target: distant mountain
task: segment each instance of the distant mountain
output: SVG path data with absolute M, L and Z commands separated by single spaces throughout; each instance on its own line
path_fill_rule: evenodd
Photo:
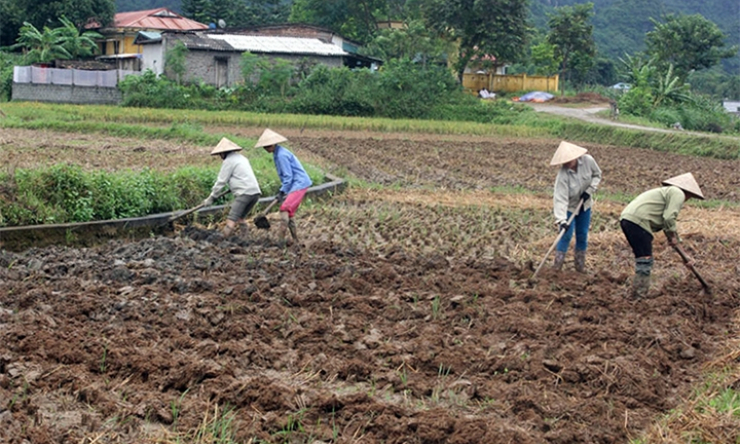
M 727 45 L 740 44 L 740 2 L 736 0 L 590 0 L 594 5 L 594 37 L 600 55 L 615 60 L 627 53 L 631 54 L 645 49 L 644 40 L 645 33 L 655 28 L 649 18 L 659 20 L 667 14 L 683 13 L 688 15 L 698 13 L 717 24 L 727 37 Z M 532 0 L 531 10 L 534 23 L 538 28 L 547 29 L 547 13 L 552 12 L 555 7 L 587 2 L 575 0 Z

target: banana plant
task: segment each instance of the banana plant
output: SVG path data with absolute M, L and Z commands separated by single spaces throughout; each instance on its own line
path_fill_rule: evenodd
M 683 83 L 679 77 L 674 74 L 674 65 L 670 64 L 664 76 L 659 76 L 656 83 L 653 87 L 653 94 L 654 100 L 653 105 L 656 107 L 660 106 L 664 101 L 669 101 L 673 103 L 684 103 L 690 101 L 691 97 L 689 93 L 690 86 Z
M 60 20 L 63 26 L 58 28 L 63 40 L 62 46 L 70 54 L 70 58 L 74 59 L 88 57 L 93 55 L 99 50 L 95 39 L 104 39 L 102 35 L 93 31 L 88 31 L 81 33 L 75 24 L 64 16 Z
M 63 45 L 65 38 L 60 28 L 52 29 L 45 26 L 41 32 L 35 26 L 25 21 L 19 32 L 19 36 L 16 44 L 11 46 L 11 49 L 22 49 L 28 63 L 46 63 L 51 62 L 57 59 L 69 59 L 70 55 L 68 51 Z

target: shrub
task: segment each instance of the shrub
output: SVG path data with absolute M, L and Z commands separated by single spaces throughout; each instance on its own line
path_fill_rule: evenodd
M 454 96 L 464 94 L 461 88 L 447 68 L 436 66 L 429 66 L 425 67 L 415 64 L 407 59 L 389 61 L 379 73 L 378 86 L 376 93 L 377 115 L 392 118 L 420 118 L 428 115 L 434 106 L 448 103 Z
M 687 128 L 682 120 L 682 116 L 679 110 L 677 109 L 665 107 L 660 107 L 653 110 L 649 116 L 650 120 L 662 123 L 666 126 L 670 126 L 679 121 L 684 128 Z
M 389 61 L 379 72 L 365 69 L 330 68 L 325 65 L 315 65 L 307 75 L 307 63 L 298 71 L 286 61 L 270 61 L 245 52 L 241 60 L 241 72 L 247 81 L 232 88 L 217 89 L 202 82 L 185 85 L 179 85 L 148 70 L 140 77 L 130 76 L 119 84 L 124 96 L 123 106 L 219 110 L 228 109 L 274 113 L 289 112 L 302 114 L 402 118 L 442 118 L 446 120 L 468 120 L 482 122 L 509 122 L 513 118 L 505 115 L 511 107 L 478 108 L 480 102 L 464 92 L 449 70 L 442 66 L 417 64 L 407 59 Z
M 20 62 L 21 56 L 12 54 L 5 53 L 0 51 L 0 102 L 10 100 L 12 95 L 13 67 Z
M 519 114 L 528 110 L 528 108 L 505 100 L 499 100 L 492 102 L 487 102 L 471 104 L 449 104 L 439 105 L 430 110 L 428 117 L 435 120 L 470 121 L 482 123 L 505 124 L 512 124 L 516 122 Z
M 144 216 L 149 214 L 169 211 L 199 202 L 208 194 L 217 174 L 217 168 L 184 168 L 171 174 L 158 173 L 151 170 L 111 172 L 97 171 L 87 172 L 77 165 L 61 164 L 37 170 L 16 169 L 12 175 L 2 178 L 7 189 L 13 189 L 12 193 L 0 194 L 0 226 L 26 225 L 44 223 L 82 222 Z
M 653 98 L 649 88 L 641 86 L 631 88 L 620 98 L 618 103 L 620 111 L 625 113 L 643 117 L 647 117 L 650 113 L 652 108 Z
M 324 65 L 320 65 L 299 85 L 293 98 L 288 106 L 290 112 L 305 114 L 320 114 L 354 116 L 370 116 L 374 114 L 375 108 L 371 99 L 375 78 L 374 74 L 367 70 L 351 71 L 347 68 L 330 69 Z

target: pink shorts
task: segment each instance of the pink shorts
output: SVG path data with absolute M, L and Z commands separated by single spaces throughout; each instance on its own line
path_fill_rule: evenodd
M 300 205 L 306 193 L 308 188 L 306 188 L 301 190 L 295 191 L 287 195 L 286 199 L 283 202 L 280 207 L 280 212 L 288 212 L 290 218 L 292 218 Z

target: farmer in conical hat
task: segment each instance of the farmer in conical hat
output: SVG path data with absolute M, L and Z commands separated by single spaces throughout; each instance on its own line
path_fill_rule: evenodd
M 285 137 L 269 129 L 265 129 L 255 146 L 264 148 L 267 152 L 272 153 L 276 168 L 281 184 L 277 198 L 280 204 L 280 213 L 281 223 L 279 237 L 289 245 L 298 240 L 294 216 L 312 182 L 299 160 L 291 151 L 279 144 L 288 141 Z M 286 238 L 286 233 L 289 229 L 292 240 Z
M 686 173 L 663 181 L 664 186 L 645 191 L 628 204 L 621 214 L 620 223 L 622 230 L 634 253 L 635 259 L 635 274 L 633 282 L 633 297 L 638 298 L 645 297 L 649 291 L 651 270 L 654 263 L 652 249 L 653 233 L 663 231 L 671 245 L 683 252 L 678 245 L 677 218 L 683 204 L 687 199 L 694 198 L 703 200 L 704 196 L 697 182 L 691 173 Z M 687 259 L 687 265 L 693 265 L 693 260 Z
M 562 140 L 552 159 L 550 165 L 560 167 L 555 181 L 553 199 L 553 212 L 559 230 L 564 233 L 557 245 L 554 259 L 553 268 L 558 270 L 562 268 L 571 239 L 575 230 L 576 243 L 574 256 L 575 270 L 581 273 L 585 273 L 586 252 L 588 244 L 588 233 L 590 226 L 592 202 L 592 195 L 597 189 L 602 177 L 602 172 L 592 156 L 588 155 L 586 149 Z M 567 222 L 573 213 L 577 214 L 571 224 Z M 578 205 L 582 201 L 581 207 Z
M 233 233 L 238 224 L 246 229 L 247 225 L 245 218 L 251 211 L 258 201 L 261 194 L 260 188 L 250 163 L 248 159 L 239 152 L 243 148 L 226 138 L 222 138 L 218 145 L 211 151 L 210 155 L 219 155 L 223 161 L 219 174 L 210 194 L 203 202 L 204 207 L 212 204 L 217 194 L 227 185 L 234 196 L 234 200 L 231 206 L 223 232 L 224 236 L 228 236 Z

